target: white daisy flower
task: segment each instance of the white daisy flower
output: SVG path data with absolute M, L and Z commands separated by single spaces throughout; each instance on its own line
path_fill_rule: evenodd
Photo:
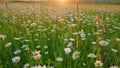
M 118 52 L 118 50 L 112 48 L 112 50 L 111 48 L 112 52 Z
M 87 36 L 83 33 L 80 34 L 80 36 L 83 38 Z
M 92 44 L 96 44 L 96 42 L 92 42 Z
M 26 63 L 23 68 L 28 68 L 29 67 L 29 63 Z
M 0 33 L 0 39 L 4 40 L 6 37 L 6 35 L 1 35 Z
M 83 62 L 83 66 L 86 66 L 85 62 L 84 64 Z
M 4 46 L 6 47 L 10 47 L 12 44 L 13 43 L 8 43 Z
M 45 54 L 48 54 L 50 52 L 46 51 Z
M 40 48 L 42 46 L 36 46 L 36 48 Z
M 16 56 L 12 58 L 12 62 L 17 63 L 20 61 L 20 56 Z
M 35 23 L 31 23 L 31 26 L 35 26 L 37 24 Z
M 41 67 L 43 68 L 47 68 L 47 66 L 45 65 L 43 66 Z
M 21 51 L 22 50 L 17 50 L 13 52 L 15 55 L 19 54 Z
M 47 49 L 48 47 L 49 46 L 44 46 L 44 49 Z
M 75 39 L 73 38 L 68 39 L 71 41 L 75 41 Z
M 43 68 L 39 65 L 38 66 L 34 66 L 30 68 Z
M 70 47 L 74 44 L 71 42 L 69 42 L 67 46 L 68 47 Z
M 23 38 L 19 38 L 15 37 L 14 40 L 21 40 Z
M 66 42 L 69 40 L 66 38 L 63 40 Z
M 120 68 L 117 66 L 110 66 L 110 68 Z
M 79 58 L 79 54 L 81 54 L 77 51 L 75 51 L 72 56 L 72 57 L 74 60 L 78 58 Z
M 57 60 L 56 61 L 62 62 L 63 60 L 63 58 L 59 57 L 55 59 Z
M 106 42 L 108 41 L 103 40 L 99 41 L 99 44 L 102 46 L 106 46 L 110 43 Z
M 27 45 L 22 45 L 21 49 L 22 48 L 25 50 L 29 50 L 29 46 Z
M 120 38 L 116 38 L 116 41 L 120 41 Z
M 34 51 L 33 53 L 32 51 L 33 57 L 34 59 L 38 59 L 42 57 L 41 56 L 40 51 Z
M 70 48 L 64 48 L 65 53 L 68 54 L 72 51 L 71 50 Z
M 103 66 L 103 63 L 99 60 L 95 60 L 97 61 L 93 64 L 96 66 Z
M 89 52 L 88 57 L 92 58 L 96 58 L 96 55 L 92 53 L 90 53 Z
M 55 68 L 51 66 L 50 66 L 49 68 Z

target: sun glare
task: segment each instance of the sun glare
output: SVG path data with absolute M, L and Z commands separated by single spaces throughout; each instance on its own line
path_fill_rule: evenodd
M 67 0 L 57 0 L 60 2 L 67 2 Z

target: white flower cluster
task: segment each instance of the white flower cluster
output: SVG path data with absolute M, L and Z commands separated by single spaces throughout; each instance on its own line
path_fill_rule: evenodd
M 86 40 L 86 35 L 83 29 L 79 32 L 80 34 L 81 40 Z

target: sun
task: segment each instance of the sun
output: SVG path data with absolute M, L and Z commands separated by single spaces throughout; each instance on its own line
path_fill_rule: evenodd
M 67 2 L 69 0 L 57 0 L 60 2 Z

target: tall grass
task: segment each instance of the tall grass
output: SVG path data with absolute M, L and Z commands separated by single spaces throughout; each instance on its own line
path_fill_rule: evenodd
M 49 68 L 51 67 L 58 68 L 109 68 L 112 66 L 116 66 L 120 67 L 120 53 L 120 26 L 120 18 L 119 11 L 116 7 L 115 10 L 110 9 L 106 8 L 94 8 L 96 7 L 90 8 L 84 7 L 80 8 L 78 12 L 76 12 L 74 8 L 69 8 L 63 9 L 60 7 L 39 5 L 29 6 L 25 5 L 24 7 L 15 8 L 18 6 L 9 6 L 9 9 L 5 10 L 0 10 L 0 62 L 0 68 L 23 68 L 26 63 L 28 63 L 30 68 L 31 67 L 37 66 L 39 65 L 43 66 L 44 65 Z M 97 63 L 96 60 L 100 60 L 99 61 L 104 64 L 100 66 L 100 65 L 96 66 L 95 63 Z M 18 60 L 12 61 L 12 59 L 17 56 L 21 57 L 20 58 L 18 62 L 16 61 Z M 76 51 L 80 53 L 75 55 L 76 59 L 73 59 L 73 53 Z M 103 40 L 105 41 L 102 46 L 99 41 L 103 41 Z M 41 52 L 34 55 L 34 53 L 38 51 L 40 51 Z M 71 51 L 65 50 L 66 48 L 70 48 Z M 90 53 L 94 55 L 96 56 L 88 56 Z M 101 20 L 99 22 L 100 24 L 95 23 L 98 22 L 97 19 Z M 35 57 L 40 56 L 40 54 L 42 56 L 37 58 L 39 59 L 35 59 Z M 16 50 L 19 50 L 20 52 L 15 53 Z M 108 45 L 104 45 L 107 41 Z M 12 43 L 9 46 L 8 43 Z M 68 54 L 65 53 L 67 52 Z

